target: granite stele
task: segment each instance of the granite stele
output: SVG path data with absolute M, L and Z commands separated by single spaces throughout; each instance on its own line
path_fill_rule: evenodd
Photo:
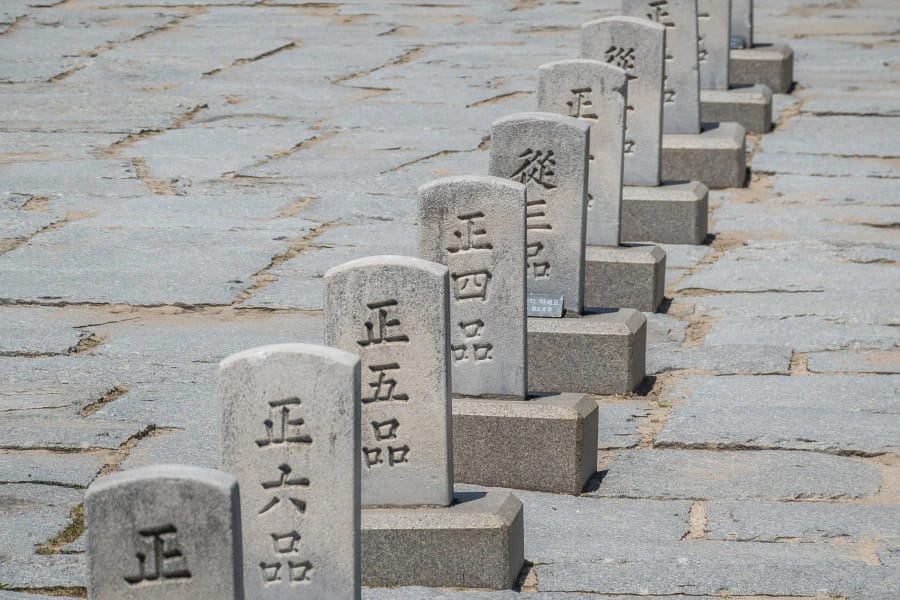
M 362 581 L 369 586 L 419 585 L 445 587 L 510 588 L 524 563 L 522 503 L 508 492 L 454 496 L 452 460 L 449 313 L 451 293 L 450 274 L 445 266 L 416 258 L 400 256 L 372 256 L 334 267 L 325 274 L 325 340 L 329 345 L 360 354 L 361 364 L 360 398 L 363 424 L 361 435 L 362 481 Z M 481 270 L 475 273 L 457 272 L 452 284 L 454 297 L 479 297 L 493 282 L 492 275 Z M 462 334 L 468 342 L 465 351 L 457 346 L 454 352 L 472 359 L 492 353 L 479 339 L 499 332 L 479 330 L 476 322 Z M 460 237 L 461 248 L 479 237 L 476 218 L 471 238 Z
M 775 93 L 789 93 L 793 85 L 793 50 L 785 44 L 757 44 L 754 38 L 753 25 L 753 0 L 732 0 L 731 8 L 732 38 L 734 42 L 730 55 L 730 81 L 733 86 L 763 84 Z
M 476 273 L 486 274 L 487 283 L 478 294 L 461 294 L 463 288 L 453 288 L 450 300 L 452 380 L 453 394 L 454 472 L 456 481 L 492 486 L 578 494 L 596 471 L 596 443 L 598 411 L 595 402 L 582 394 L 550 394 L 535 398 L 527 396 L 526 349 L 526 189 L 523 184 L 495 177 L 471 176 L 440 179 L 420 187 L 418 211 L 418 245 L 420 257 L 447 265 L 452 282 Z
M 563 309 L 550 318 L 529 316 L 527 325 L 528 387 L 531 392 L 571 392 L 605 394 L 631 392 L 645 375 L 646 318 L 634 309 L 584 310 L 584 266 L 590 126 L 582 120 L 557 114 L 536 112 L 515 114 L 494 122 L 491 133 L 490 174 L 524 183 L 527 191 L 527 291 L 529 298 L 529 314 L 549 314 L 540 309 L 544 300 L 557 304 Z
M 743 186 L 746 174 L 745 129 L 737 123 L 711 123 L 701 130 L 700 116 L 697 0 L 622 0 L 623 15 L 646 19 L 666 27 L 666 46 L 663 113 L 662 179 L 672 181 L 702 181 L 708 188 L 717 189 Z
M 582 54 L 586 57 L 620 64 L 629 75 L 628 105 L 634 109 L 628 112 L 628 136 L 634 141 L 633 156 L 625 155 L 625 167 L 622 212 L 621 238 L 630 243 L 642 241 L 677 244 L 700 244 L 705 240 L 708 229 L 708 188 L 699 182 L 661 184 L 661 130 L 663 98 L 663 71 L 666 28 L 645 18 L 627 17 L 610 17 L 589 22 L 582 26 Z M 594 280 L 622 275 L 623 294 L 629 285 L 640 299 L 651 297 L 659 306 L 662 290 L 641 288 L 647 285 L 647 278 L 625 277 L 627 273 L 607 275 L 593 267 L 595 248 L 587 247 L 587 290 L 596 289 Z M 642 168 L 640 172 L 628 168 L 630 160 L 638 160 Z M 660 268 L 655 260 L 647 260 L 648 267 Z M 619 48 L 624 48 L 625 61 L 620 60 Z M 654 283 L 658 286 L 665 276 L 660 275 Z M 642 305 L 631 307 L 649 310 Z M 589 304 L 593 296 L 589 290 Z
M 772 92 L 766 85 L 742 86 L 731 90 L 729 76 L 730 56 L 731 0 L 697 0 L 699 37 L 698 44 L 698 56 L 700 75 L 701 121 L 706 122 L 737 122 L 750 132 L 765 133 L 771 129 L 772 117 Z
M 356 355 L 322 346 L 303 344 L 279 344 L 251 349 L 230 356 L 221 362 L 219 372 L 219 391 L 222 404 L 222 469 L 234 474 L 240 483 L 245 587 L 247 597 L 259 600 L 283 600 L 306 597 L 328 600 L 358 600 L 360 596 L 360 560 L 359 509 L 360 505 L 359 396 L 360 366 Z
M 88 597 L 93 600 L 192 600 L 204 598 L 243 600 L 240 513 L 238 483 L 232 476 L 215 470 L 179 465 L 158 465 L 122 471 L 96 480 L 88 489 L 84 503 L 87 523 Z
M 658 180 L 659 162 L 659 140 L 642 154 L 637 153 L 637 144 L 652 143 L 652 131 L 658 128 L 659 122 L 631 120 L 632 125 L 627 126 L 625 113 L 634 114 L 635 109 L 630 106 L 629 80 L 637 82 L 638 78 L 622 69 L 634 67 L 634 48 L 617 48 L 604 53 L 609 62 L 586 59 L 567 60 L 542 65 L 539 69 L 538 106 L 540 111 L 557 113 L 580 119 L 590 125 L 589 197 L 587 219 L 585 277 L 585 304 L 592 307 L 629 308 L 652 312 L 657 309 L 663 298 L 665 270 L 665 252 L 653 244 L 620 244 L 623 166 L 630 166 L 629 175 Z

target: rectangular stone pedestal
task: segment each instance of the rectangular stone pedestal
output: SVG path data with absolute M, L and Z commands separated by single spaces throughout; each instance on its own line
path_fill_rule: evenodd
M 646 346 L 646 318 L 638 311 L 631 309 L 597 309 L 577 317 L 556 318 L 527 318 L 528 368 L 528 387 L 531 392 L 571 392 L 595 394 L 624 394 L 635 390 L 645 376 Z
M 583 394 L 554 394 L 525 400 L 460 397 L 453 398 L 454 471 L 455 481 L 494 487 L 505 487 L 577 495 L 596 472 L 597 462 L 597 447 L 598 409 L 595 402 Z
M 655 312 L 662 301 L 665 287 L 666 252 L 657 245 L 637 244 L 623 244 L 617 247 L 588 245 L 586 249 L 585 264 L 585 304 L 590 307 L 605 308 L 630 308 L 644 312 Z
M 730 81 L 732 85 L 744 85 L 763 84 L 767 86 L 775 93 L 789 93 L 793 84 L 793 63 L 794 55 L 793 51 L 789 46 L 782 44 L 755 44 L 752 48 L 730 50 Z
M 711 189 L 720 189 L 743 186 L 746 176 L 745 129 L 737 123 L 706 124 L 701 134 L 664 134 L 662 142 L 662 179 L 670 181 L 700 181 Z
M 734 88 L 726 90 L 701 90 L 700 94 L 701 102 L 701 121 L 705 123 L 735 122 L 744 127 L 747 131 L 755 133 L 767 133 L 772 127 L 772 92 L 766 85 L 760 85 Z
M 522 502 L 510 492 L 462 492 L 455 494 L 453 504 L 448 507 L 396 508 L 374 508 L 361 510 L 361 531 L 362 581 L 365 586 L 380 587 L 415 586 L 508 589 L 514 584 L 524 563 L 523 512 Z
M 668 244 L 700 244 L 704 242 L 708 233 L 708 188 L 697 180 L 688 183 L 674 184 L 665 184 L 653 187 L 627 186 L 623 188 L 621 239 L 627 242 L 648 242 Z

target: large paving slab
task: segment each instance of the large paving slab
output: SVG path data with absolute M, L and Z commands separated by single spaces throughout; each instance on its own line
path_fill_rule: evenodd
M 0 554 L 0 562 L 14 558 L 26 558 L 34 554 L 35 547 L 45 542 L 58 533 L 69 523 L 71 509 L 82 501 L 83 491 L 65 487 L 29 484 L 0 484 Z
M 85 453 L 52 453 L 43 451 L 21 452 L 0 451 L 0 483 L 36 483 L 85 488 L 91 483 L 101 469 L 108 462 L 108 457 L 99 452 Z

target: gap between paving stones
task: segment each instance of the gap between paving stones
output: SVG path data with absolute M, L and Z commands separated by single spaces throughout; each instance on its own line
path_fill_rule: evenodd
M 215 68 L 202 74 L 202 78 L 208 78 L 230 68 L 237 67 L 262 60 L 285 51 L 290 50 L 298 49 L 302 47 L 302 42 L 298 39 L 248 58 L 241 58 L 234 60 L 230 65 Z
M 338 85 L 342 85 L 348 81 L 367 76 L 379 71 L 390 67 L 402 65 L 410 63 L 419 59 L 430 49 L 434 47 L 429 45 L 416 45 L 406 51 L 400 55 L 380 65 L 375 67 L 354 72 L 332 80 L 331 83 Z

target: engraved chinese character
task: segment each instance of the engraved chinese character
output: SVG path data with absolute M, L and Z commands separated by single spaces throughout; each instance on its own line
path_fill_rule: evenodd
M 635 141 L 631 139 L 626 139 L 624 143 L 624 154 L 630 156 L 635 154 Z
M 698 33 L 698 62 L 705 62 L 708 57 L 708 51 L 705 47 L 705 35 L 702 33 Z M 710 15 L 707 11 L 702 13 L 698 13 L 698 19 L 709 19 Z
M 665 8 L 668 4 L 668 0 L 651 0 L 649 3 L 650 12 L 646 13 L 647 18 L 650 19 L 667 27 L 674 27 L 675 25 L 668 10 Z
M 545 222 L 547 204 L 545 200 L 535 200 L 527 202 L 527 207 L 526 218 L 527 228 L 531 230 L 552 230 L 552 225 Z
M 585 119 L 596 120 L 600 118 L 593 108 L 593 102 L 588 95 L 592 93 L 592 87 L 579 87 L 571 90 L 573 98 L 566 103 L 569 108 L 569 116 Z
M 311 444 L 312 440 L 311 436 L 299 433 L 300 427 L 305 424 L 303 418 L 291 418 L 291 411 L 302 403 L 299 398 L 288 398 L 288 399 L 269 402 L 270 418 L 264 420 L 266 438 L 256 440 L 257 446 L 262 447 L 273 445 L 280 445 L 296 443 Z
M 288 561 L 287 564 L 288 569 L 285 570 L 286 579 L 282 580 L 280 576 L 280 572 L 283 565 L 282 562 L 260 563 L 261 574 L 265 585 L 268 586 L 284 583 L 297 583 L 309 581 L 312 570 L 312 566 L 310 561 Z
M 493 347 L 491 343 L 486 343 L 481 339 L 484 328 L 484 322 L 479 319 L 473 321 L 461 322 L 458 324 L 464 335 L 464 344 L 451 345 L 451 349 L 455 362 L 462 362 L 472 359 L 475 363 L 492 360 L 491 351 Z
M 613 45 L 608 48 L 605 53 L 606 62 L 625 70 L 630 70 L 635 68 L 635 47 L 628 48 Z
M 400 447 L 396 447 L 388 446 L 386 455 L 388 466 L 392 467 L 398 464 L 409 462 L 407 457 L 411 448 L 407 445 Z M 384 463 L 384 461 L 381 457 L 382 453 L 382 448 L 373 448 L 363 447 L 363 452 L 367 468 L 371 468 Z
M 365 347 L 376 344 L 395 342 L 409 342 L 409 337 L 396 331 L 400 327 L 400 322 L 398 318 L 391 316 L 391 312 L 399 303 L 395 300 L 388 300 L 386 301 L 367 304 L 367 307 L 371 310 L 376 311 L 376 316 L 365 323 L 367 335 L 366 339 L 357 341 L 358 345 Z
M 278 480 L 266 481 L 261 482 L 262 488 L 266 490 L 277 490 L 282 488 L 299 487 L 309 487 L 310 483 L 308 479 L 304 477 L 290 477 L 293 468 L 286 464 L 281 464 L 278 468 L 280 472 Z M 258 515 L 264 515 L 285 500 L 290 503 L 298 513 L 305 513 L 306 509 L 306 501 L 292 496 L 290 490 L 282 492 L 286 496 L 283 498 L 277 494 L 268 500 L 266 504 L 259 510 Z
M 519 159 L 523 159 L 521 164 L 511 176 L 514 179 L 518 179 L 521 183 L 526 184 L 532 181 L 546 189 L 554 189 L 556 186 L 552 183 L 555 176 L 553 169 L 556 165 L 556 161 L 553 150 L 542 151 L 538 150 L 527 149 L 519 155 Z
M 173 525 L 166 525 L 161 527 L 145 529 L 137 531 L 144 543 L 150 546 L 151 550 L 150 554 L 151 560 L 148 566 L 148 554 L 139 551 L 135 555 L 138 561 L 138 575 L 123 577 L 129 585 L 137 585 L 143 583 L 161 583 L 167 580 L 187 579 L 191 578 L 191 573 L 187 567 L 186 559 L 177 546 L 177 528 Z
M 535 278 L 544 278 L 550 276 L 550 264 L 542 259 L 541 255 L 544 248 L 543 244 L 539 242 L 527 244 L 527 255 L 530 260 L 528 264 L 531 274 Z
M 397 433 L 400 423 L 396 418 L 384 421 L 372 421 L 371 424 L 373 427 L 375 439 L 379 441 L 388 440 L 397 438 Z
M 361 399 L 363 403 L 370 403 L 378 401 L 408 401 L 408 394 L 394 393 L 397 386 L 397 381 L 387 374 L 388 371 L 394 371 L 400 368 L 399 363 L 388 363 L 390 364 L 374 365 L 368 367 L 373 374 L 377 374 L 377 379 L 373 382 L 367 383 L 368 387 L 372 389 L 371 395 L 364 395 Z
M 485 269 L 477 270 L 460 273 L 455 273 L 451 275 L 454 282 L 454 294 L 456 300 L 477 299 L 485 300 L 489 281 L 492 277 L 491 273 Z
M 299 542 L 301 538 L 300 534 L 294 530 L 285 534 L 270 534 L 273 540 L 274 552 L 277 554 L 290 554 L 299 552 Z
M 457 246 L 447 248 L 448 252 L 452 253 L 456 253 L 474 250 L 491 250 L 493 247 L 487 239 L 487 233 L 483 226 L 476 223 L 476 220 L 480 220 L 484 218 L 483 212 L 475 212 L 457 216 L 458 220 L 463 221 L 465 225 L 453 233 L 458 242 Z

